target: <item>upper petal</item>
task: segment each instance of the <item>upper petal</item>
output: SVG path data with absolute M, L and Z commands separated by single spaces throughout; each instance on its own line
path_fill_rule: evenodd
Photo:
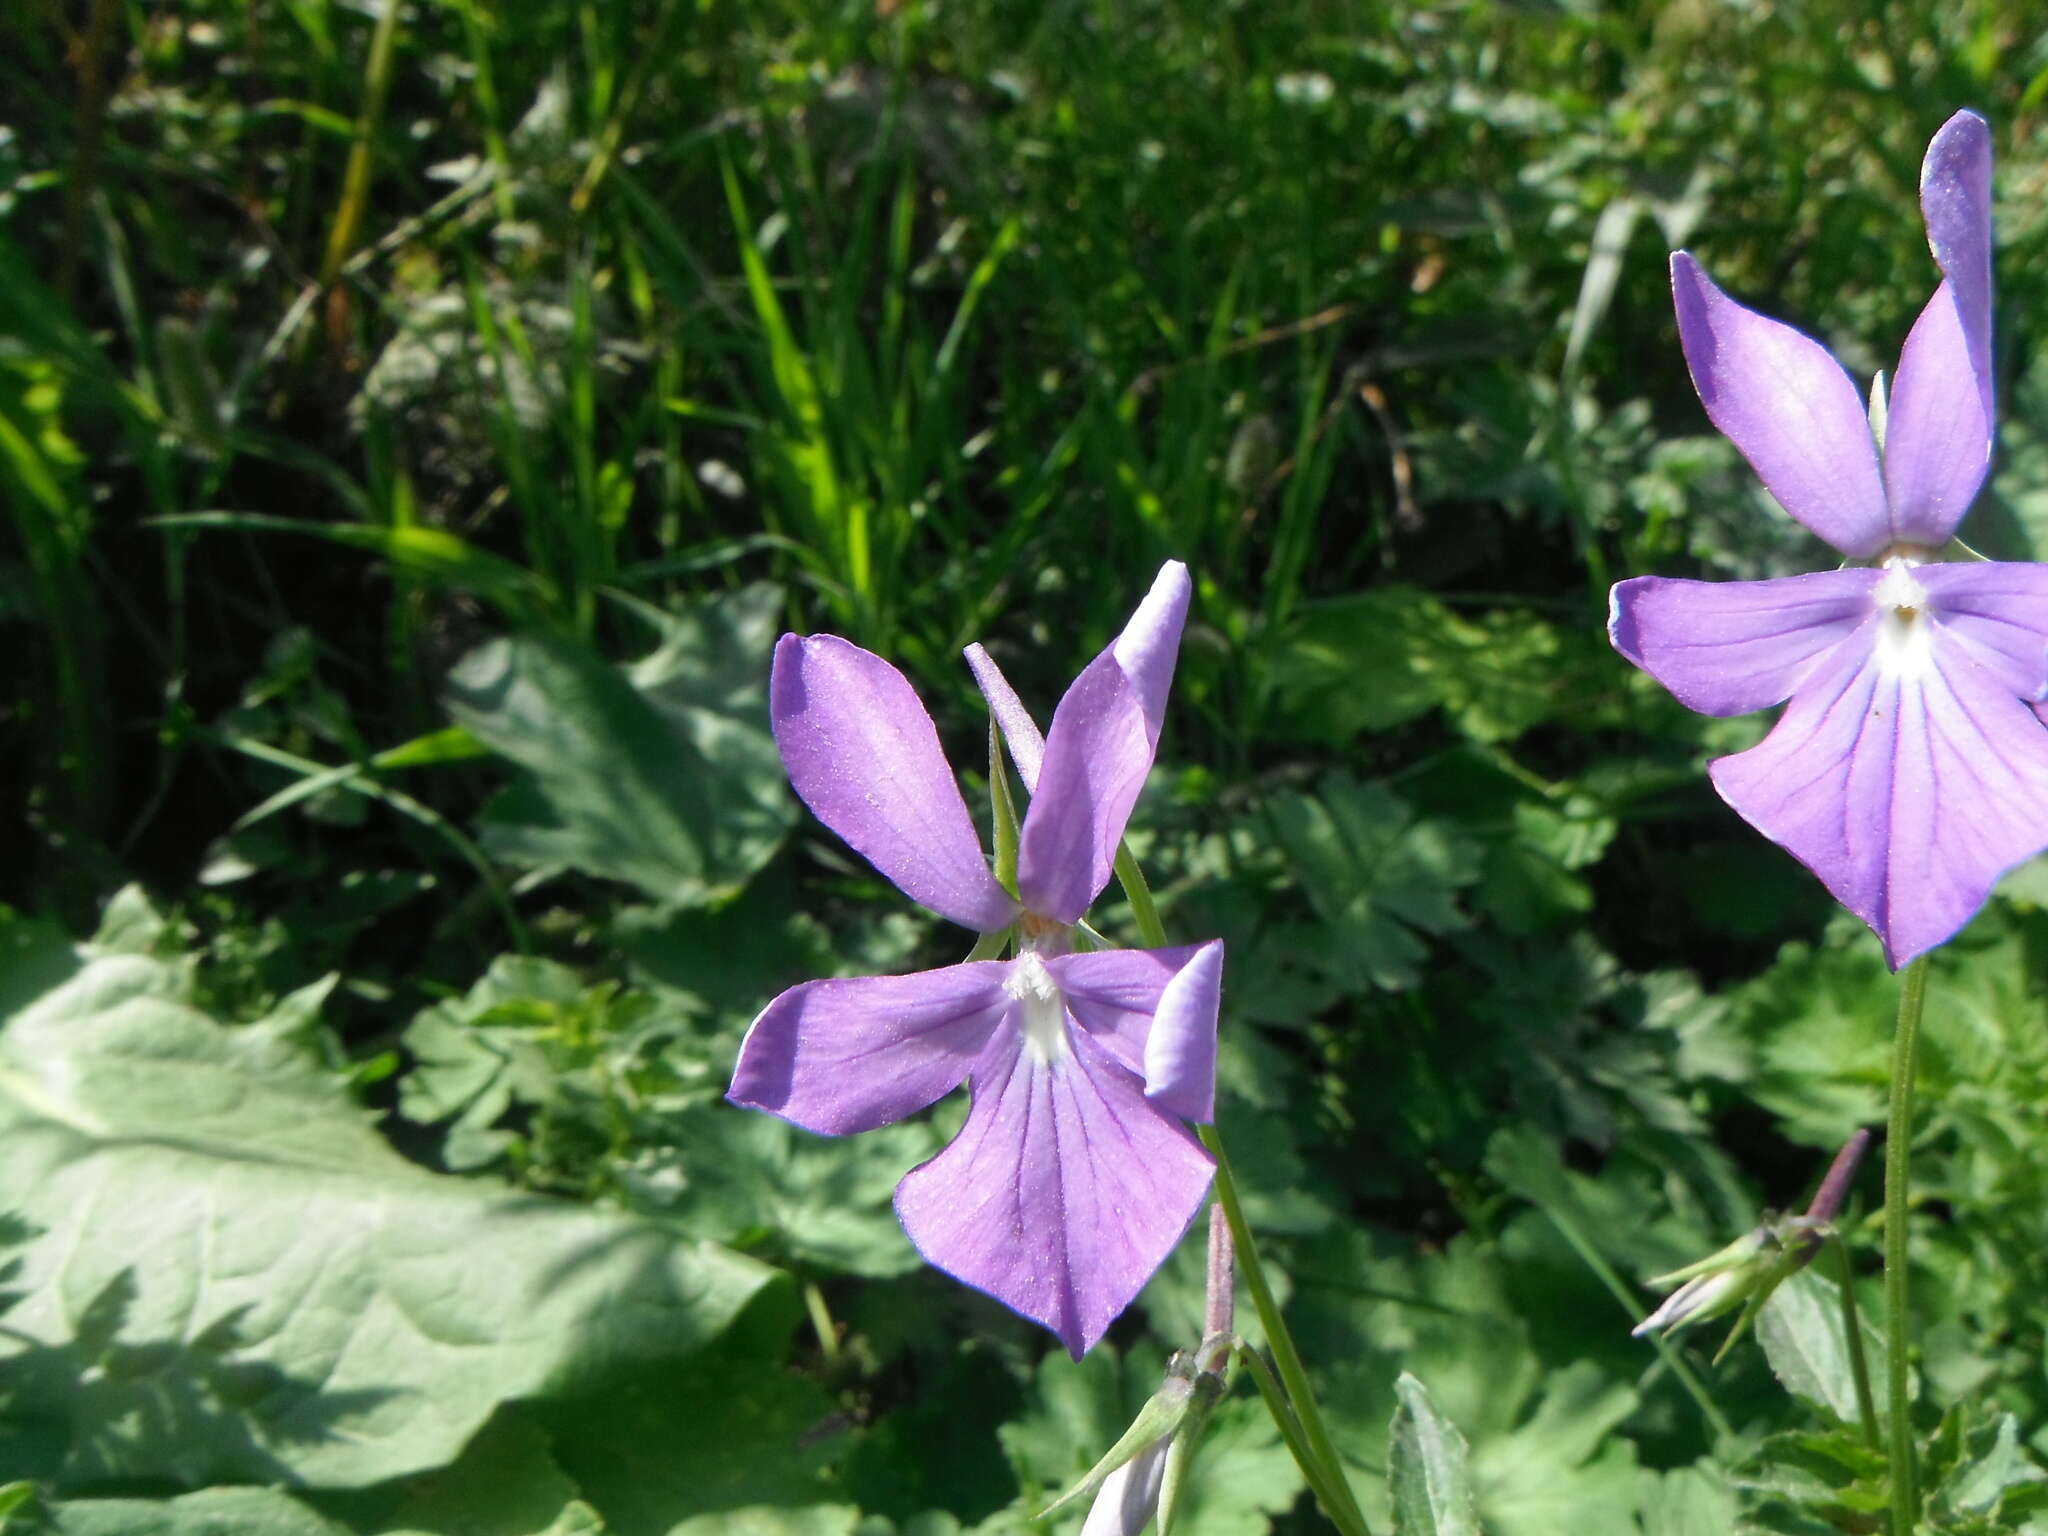
M 1018 887 L 1029 910 L 1062 923 L 1076 922 L 1108 881 L 1127 821 L 1152 765 L 1191 592 L 1186 566 L 1168 561 L 1123 633 L 1082 671 L 1055 710 L 1037 786 L 1021 828 Z
M 1942 629 L 1961 638 L 1978 664 L 1992 669 L 2002 686 L 2021 698 L 2038 701 L 2048 696 L 2048 565 L 2037 563 L 1961 562 L 1917 567 L 1912 575 L 1928 591 L 1931 607 Z
M 1874 555 L 1890 541 L 1890 525 L 1876 452 L 1859 392 L 1843 368 L 1821 344 L 1792 327 L 1761 315 L 1729 299 L 1686 252 L 1671 257 L 1671 277 L 1682 343 L 1694 383 L 1711 421 L 1737 446 L 1778 501 L 1795 518 L 1841 552 L 1859 558 Z
M 1988 124 L 1973 112 L 1952 115 L 1930 143 L 1922 168 L 1921 199 L 1930 248 L 1945 278 L 1909 335 L 1896 376 L 1886 435 L 1885 473 L 1896 534 L 1902 540 L 1937 545 L 1946 542 L 1973 499 L 1987 471 L 1995 433 L 1995 385 L 1991 369 L 1992 293 L 1991 146 Z
M 1875 569 L 1844 569 L 1755 582 L 1712 582 L 1644 577 L 1619 582 L 1611 593 L 1609 633 L 1616 650 L 1657 679 L 1691 710 L 1715 716 L 1737 715 L 1779 703 L 1791 696 L 1815 662 L 1861 624 L 1876 622 L 1872 593 L 1883 575 Z
M 1010 967 L 1002 962 L 974 962 L 906 976 L 818 980 L 783 991 L 755 1020 L 742 1043 L 728 1097 L 736 1103 L 769 1111 L 806 1129 L 825 1134 L 846 1134 L 889 1124 L 931 1104 L 964 1081 L 1013 1001 L 1002 986 Z
M 976 642 L 966 647 L 963 653 L 980 690 L 1004 736 L 1008 749 L 1028 792 L 1035 794 L 1044 756 L 1044 739 L 1036 724 L 985 648 Z
M 1200 1123 L 1214 1119 L 1217 1026 L 1223 959 L 1221 940 L 1205 944 L 1149 951 L 1117 950 L 1070 954 L 1046 962 L 1076 1022 L 1098 1040 L 1121 1064 L 1144 1079 L 1146 1097 L 1169 1112 Z
M 979 932 L 1004 929 L 1016 916 L 1016 906 L 992 875 L 929 716 L 906 679 L 885 660 L 836 636 L 784 636 L 776 648 L 771 684 L 771 714 L 776 738 L 793 786 L 818 817 L 909 896 L 941 915 Z
M 1975 113 L 1965 110 L 1952 115 L 1931 141 L 1922 168 L 1921 199 L 1931 252 L 1955 294 L 1955 305 L 1969 348 L 1972 370 L 1987 420 L 1994 416 L 1994 383 L 1990 367 L 1992 307 L 1991 139 L 1987 123 Z
M 1936 548 L 1947 541 L 1967 511 L 1988 472 L 1994 435 L 1987 346 L 1980 366 L 1955 284 L 1944 280 L 1923 310 L 1906 340 L 1889 403 L 1883 468 L 1896 538 Z
M 1070 1031 L 1071 1054 L 1048 1064 L 1014 1030 L 1000 1033 L 974 1071 L 972 1109 L 959 1137 L 939 1155 L 908 1174 L 897 1189 L 896 1208 L 909 1237 L 928 1261 L 1056 1332 L 1076 1359 L 1093 1346 L 1169 1254 L 1201 1207 L 1213 1169 L 1209 1157 L 1177 1121 L 1146 1101 L 1140 1083 L 1085 1032 Z
M 1897 653 L 1846 642 L 1795 696 L 1775 730 L 1757 747 L 1711 765 L 1715 787 L 1741 815 L 1808 865 L 1840 901 L 1876 931 L 1894 968 L 1948 939 L 1974 914 L 2001 873 L 2048 846 L 2048 734 L 2027 704 L 2003 687 L 1997 666 L 1986 666 L 1937 626 L 1922 650 Z

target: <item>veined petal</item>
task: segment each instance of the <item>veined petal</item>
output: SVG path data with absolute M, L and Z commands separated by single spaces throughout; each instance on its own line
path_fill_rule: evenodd
M 1946 543 L 1967 511 L 1988 472 L 1994 437 L 1988 347 L 1976 348 L 1965 324 L 1955 284 L 1944 281 L 1924 308 L 1904 346 L 1888 408 L 1883 470 L 1895 536 L 1900 541 L 1934 547 Z
M 809 1131 L 835 1135 L 863 1131 L 894 1122 L 931 1104 L 964 1082 L 1014 1001 L 1003 986 L 1011 968 L 1004 962 L 973 962 L 906 976 L 822 979 L 793 987 L 774 999 L 752 1024 L 741 1046 L 728 1098 L 737 1104 L 767 1110 Z
M 1937 624 L 1917 645 L 1892 648 L 1845 643 L 1795 696 L 1776 728 L 1757 748 L 1712 764 L 1715 787 L 1744 818 L 1808 865 L 1840 901 L 1876 931 L 1894 968 L 1948 939 L 1974 914 L 2001 873 L 2048 846 L 2048 733 L 2028 705 L 2003 687 L 1996 668 L 1980 665 Z
M 1075 923 L 1108 882 L 1125 826 L 1152 765 L 1192 589 L 1184 565 L 1168 561 L 1123 633 L 1082 671 L 1055 710 L 1036 789 L 1023 822 L 1017 885 L 1028 909 L 1061 923 Z
M 1912 576 L 1928 592 L 1931 610 L 1941 629 L 1966 641 L 1965 657 L 1990 669 L 2001 685 L 2023 699 L 2040 700 L 2048 695 L 2048 565 L 2034 563 L 1960 562 L 1916 567 Z
M 1213 1171 L 1209 1157 L 1178 1123 L 1145 1100 L 1141 1084 L 1083 1030 L 1070 1031 L 1071 1055 L 1048 1061 L 1027 1047 L 1020 1031 L 999 1032 L 973 1073 L 973 1106 L 958 1139 L 905 1178 L 896 1191 L 896 1208 L 908 1236 L 929 1262 L 1056 1332 L 1076 1359 L 1093 1346 L 1175 1246 L 1201 1207 Z
M 1729 299 L 1686 252 L 1671 257 L 1671 276 L 1683 348 L 1701 401 L 1714 425 L 1735 444 L 1787 512 L 1838 550 L 1856 559 L 1875 555 L 1891 540 L 1891 526 L 1875 448 L 1859 391 L 1843 368 L 1818 341 Z
M 1044 739 L 1036 724 L 985 648 L 976 643 L 965 648 L 964 655 L 988 706 L 1003 734 L 1008 750 L 1029 793 L 1036 793 L 1044 752 Z
M 1611 593 L 1609 631 L 1615 649 L 1658 680 L 1689 709 L 1713 716 L 1737 716 L 1790 698 L 1816 661 L 1862 624 L 1877 622 L 1872 594 L 1883 575 L 1876 569 L 1843 569 L 1754 582 L 1710 582 L 1640 576 L 1617 584 Z
M 1097 1493 L 1079 1536 L 1139 1536 L 1155 1513 L 1172 1436 L 1161 1437 L 1108 1475 Z
M 1205 944 L 1149 951 L 1117 950 L 1070 954 L 1046 962 L 1076 1022 L 1095 1037 L 1121 1064 L 1143 1079 L 1147 1098 L 1170 1113 L 1204 1123 L 1214 1118 L 1216 1039 L 1223 957 L 1221 940 Z
M 885 660 L 836 636 L 784 636 L 777 646 L 771 681 L 771 714 L 775 736 L 794 789 L 818 817 L 909 896 L 944 917 L 980 932 L 998 931 L 1014 920 L 1018 908 L 991 875 L 981 845 L 929 717 L 908 681 Z

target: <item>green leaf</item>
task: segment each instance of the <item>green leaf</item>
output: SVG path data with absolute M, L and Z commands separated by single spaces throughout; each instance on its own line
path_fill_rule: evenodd
M 1382 783 L 1358 781 L 1341 770 L 1324 777 L 1315 796 L 1285 793 L 1268 804 L 1268 818 L 1321 922 L 1313 953 L 1348 984 L 1398 990 L 1416 985 L 1427 946 L 1420 935 L 1437 935 L 1465 926 L 1468 920 L 1458 905 L 1457 893 L 1479 877 L 1480 851 L 1449 822 L 1417 821 L 1411 808 Z
M 1480 1536 L 1470 1477 L 1466 1442 L 1455 1426 L 1440 1414 L 1421 1381 L 1404 1371 L 1395 1385 L 1400 1402 L 1392 1421 L 1389 1472 L 1396 1536 Z
M 484 844 L 502 857 L 534 867 L 568 867 L 633 884 L 667 905 L 698 905 L 731 896 L 772 856 L 795 817 L 767 720 L 765 699 L 773 594 L 754 587 L 672 620 L 662 647 L 629 670 L 615 666 L 578 641 L 539 633 L 490 642 L 465 656 L 448 680 L 448 708 L 477 737 L 531 775 L 494 803 L 484 822 Z
M 1851 1425 L 1860 1421 L 1847 1335 L 1838 1288 L 1808 1268 L 1794 1275 L 1778 1287 L 1757 1317 L 1756 1334 L 1772 1370 L 1788 1391 Z M 1886 1356 L 1883 1338 L 1874 1326 L 1859 1317 L 1876 1413 L 1882 1418 L 1888 1401 Z
M 0 1173 L 33 1237 L 20 1249 L 4 1320 L 9 1419 L 43 1434 L 32 1473 L 70 1489 L 139 1478 L 190 1486 L 231 1479 L 354 1487 L 452 1461 L 499 1403 L 605 1377 L 627 1360 L 682 1361 L 724 1332 L 778 1277 L 760 1264 L 647 1223 L 428 1173 L 398 1155 L 313 1054 L 288 1009 L 280 1026 L 223 1027 L 192 1006 L 189 969 L 178 961 L 62 941 L 11 919 L 0 930 L 49 982 L 38 997 L 11 996 L 0 1026 Z
M 349 1536 L 346 1531 L 282 1492 L 263 1488 L 210 1488 L 163 1501 L 132 1499 L 80 1500 L 55 1505 L 38 1531 L 54 1536 Z

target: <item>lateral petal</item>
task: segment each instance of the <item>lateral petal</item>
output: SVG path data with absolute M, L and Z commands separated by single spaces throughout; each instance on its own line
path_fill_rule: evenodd
M 1877 621 L 1872 594 L 1883 575 L 1876 569 L 1852 568 L 1753 582 L 1707 582 L 1656 577 L 1633 578 L 1617 584 L 1611 593 L 1609 633 L 1616 650 L 1654 677 L 1692 711 L 1717 716 L 1741 715 L 1791 698 L 1816 662 L 1860 625 Z
M 896 1191 L 896 1209 L 909 1238 L 929 1262 L 1057 1333 L 1076 1359 L 1092 1348 L 1173 1249 L 1201 1207 L 1213 1171 L 1209 1157 L 1179 1123 L 1146 1101 L 1141 1084 L 1083 1030 L 1072 1030 L 1070 1056 L 1046 1063 L 1017 1030 L 999 1033 L 973 1074 L 973 1105 L 960 1135 L 944 1151 L 906 1176 Z
M 1750 310 L 1725 295 L 1686 252 L 1671 256 L 1671 278 L 1683 348 L 1700 399 L 1714 425 L 1735 444 L 1788 513 L 1838 550 L 1854 558 L 1872 557 L 1890 541 L 1891 526 L 1875 447 L 1857 386 L 1823 345 L 1793 328 Z
M 777 646 L 771 680 L 771 715 L 775 736 L 793 786 L 813 812 L 906 894 L 940 915 L 979 932 L 996 932 L 1014 920 L 1018 908 L 994 879 L 930 718 L 903 674 L 881 658 L 836 636 L 784 636 Z
M 1845 644 L 1793 699 L 1778 725 L 1759 747 L 1712 764 L 1712 782 L 1733 808 L 1812 869 L 1837 899 L 1875 930 L 1894 969 L 1948 939 L 1974 914 L 2002 873 L 2048 846 L 2048 733 L 2028 705 L 2001 686 L 1996 668 L 1983 666 L 1937 627 L 1916 659 L 1902 663 L 1881 649 Z
M 1123 633 L 1082 671 L 1055 709 L 1037 785 L 1021 830 L 1017 885 L 1028 909 L 1061 923 L 1075 923 L 1108 882 L 1125 826 L 1152 765 L 1192 588 L 1184 565 L 1168 561 Z
M 1216 1059 L 1216 1037 L 1223 959 L 1221 940 L 1205 944 L 1147 951 L 1117 950 L 1070 954 L 1046 962 L 1074 1018 L 1123 1066 L 1143 1078 L 1147 1098 L 1169 1112 L 1198 1123 L 1213 1120 Z
M 832 1135 L 860 1132 L 897 1121 L 937 1101 L 965 1081 L 1013 1002 L 1002 985 L 1010 967 L 1004 962 L 972 962 L 905 976 L 825 979 L 802 984 L 782 993 L 757 1017 L 742 1042 L 728 1098 L 739 1105 L 765 1110 L 810 1131 Z
M 1930 607 L 1941 628 L 1967 642 L 1964 655 L 1992 671 L 2001 685 L 2023 699 L 2040 700 L 2048 696 L 2048 565 L 2036 563 L 1960 562 L 1916 567 L 1914 577 L 1929 593 Z

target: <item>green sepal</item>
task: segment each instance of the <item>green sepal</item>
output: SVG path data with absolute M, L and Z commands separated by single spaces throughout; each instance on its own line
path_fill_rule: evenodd
M 1187 1415 L 1198 1391 L 1187 1355 L 1177 1352 L 1169 1363 L 1167 1377 L 1130 1426 L 1082 1480 L 1038 1514 L 1041 1521 L 1095 1493 L 1111 1474 L 1157 1441 L 1175 1432 Z
M 1018 897 L 1017 876 L 1020 840 L 1020 825 L 1011 793 L 1005 741 L 995 717 L 991 715 L 989 723 L 989 783 L 992 806 L 994 849 L 994 874 L 997 881 L 1014 900 Z
M 1880 369 L 1874 374 L 1868 399 L 1868 419 L 1875 444 L 1879 454 L 1883 454 L 1888 418 L 1888 402 L 1885 373 Z
M 1225 1380 L 1221 1374 L 1203 1372 L 1194 1378 L 1192 1394 L 1183 1418 L 1168 1448 L 1156 1508 L 1157 1536 L 1170 1536 L 1173 1521 L 1179 1507 L 1184 1480 L 1207 1423 L 1224 1394 Z

